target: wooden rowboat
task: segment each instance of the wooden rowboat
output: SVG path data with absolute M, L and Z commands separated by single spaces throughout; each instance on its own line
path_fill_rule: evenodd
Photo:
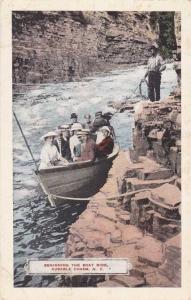
M 115 143 L 113 151 L 107 158 L 101 159 L 94 161 L 90 161 L 71 163 L 66 166 L 57 166 L 45 169 L 38 170 L 35 173 L 40 184 L 44 192 L 48 197 L 50 204 L 54 206 L 65 201 L 83 201 L 94 195 L 103 185 L 106 181 L 108 172 L 112 165 L 112 161 L 116 158 L 119 152 L 119 145 Z

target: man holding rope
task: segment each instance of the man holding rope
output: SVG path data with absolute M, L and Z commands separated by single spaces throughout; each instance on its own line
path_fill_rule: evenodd
M 148 66 L 147 71 L 144 77 L 144 79 L 146 79 L 148 75 L 148 97 L 152 102 L 161 100 L 160 99 L 160 91 L 161 77 L 161 73 L 166 67 L 162 58 L 159 54 L 159 49 L 157 44 L 155 44 L 151 46 L 151 56 L 148 61 Z

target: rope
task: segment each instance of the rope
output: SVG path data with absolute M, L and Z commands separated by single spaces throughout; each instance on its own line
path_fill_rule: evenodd
M 148 97 L 142 94 L 142 84 L 145 82 L 148 88 L 148 83 L 146 79 L 142 79 L 135 89 L 130 96 L 126 97 L 126 101 L 127 100 L 134 98 L 135 98 L 135 93 L 139 87 L 139 94 L 136 94 L 136 97 L 139 97 L 143 99 L 148 99 Z M 124 112 L 122 111 L 124 107 L 127 107 L 125 106 L 129 103 L 124 103 L 126 104 L 123 104 L 121 108 L 117 110 L 114 114 L 117 113 Z
M 96 198 L 98 197 L 82 198 L 75 198 L 62 196 L 58 195 L 50 194 L 49 196 L 53 197 L 54 198 L 69 200 L 78 201 L 82 201 L 99 200 L 115 200 L 116 198 L 120 198 L 122 197 L 134 195 L 134 194 L 147 191 L 149 191 L 152 189 L 141 189 L 139 190 L 132 191 L 130 192 L 126 192 L 121 194 L 117 194 L 112 196 L 106 197 Z

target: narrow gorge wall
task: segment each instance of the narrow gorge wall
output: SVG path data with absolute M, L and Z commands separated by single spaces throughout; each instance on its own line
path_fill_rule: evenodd
M 174 19 L 175 27 L 175 31 L 176 41 L 177 47 L 181 47 L 181 13 L 179 12 L 175 12 Z
M 13 12 L 13 83 L 44 83 L 70 81 L 74 79 L 77 80 L 96 71 L 103 71 L 123 65 L 135 63 L 146 63 L 148 56 L 148 48 L 150 44 L 158 38 L 158 34 L 150 26 L 150 12 Z

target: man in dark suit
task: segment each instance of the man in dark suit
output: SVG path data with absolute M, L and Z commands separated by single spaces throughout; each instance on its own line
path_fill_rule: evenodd
M 95 113 L 95 118 L 92 125 L 92 131 L 93 133 L 97 131 L 100 127 L 107 126 L 107 122 L 105 118 L 104 120 L 104 118 L 101 111 L 99 111 Z
M 69 131 L 69 125 L 62 125 L 58 127 L 58 136 L 56 140 L 55 138 L 53 142 L 56 147 L 57 147 L 58 151 L 61 155 L 64 158 L 68 161 L 70 162 L 72 160 L 71 157 L 71 153 L 69 143 L 69 136 L 70 138 Z

